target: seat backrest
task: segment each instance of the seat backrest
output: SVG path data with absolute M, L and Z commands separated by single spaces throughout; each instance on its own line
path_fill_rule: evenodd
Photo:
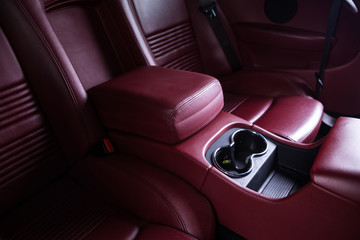
M 1 198 L 0 205 L 0 214 L 12 207 L 28 195 L 38 190 L 48 184 L 48 182 L 57 177 L 64 172 L 68 164 L 64 159 L 63 152 L 60 150 L 59 145 L 48 125 L 33 94 L 15 55 L 1 27 L 0 28 L 0 132 L 0 194 Z
M 45 21 L 48 21 L 58 39 L 70 60 L 78 76 L 86 90 L 111 79 L 137 66 L 135 61 L 124 42 L 122 31 L 113 18 L 111 14 L 111 7 L 106 0 L 101 1 L 87 0 L 76 1 L 54 0 L 44 0 L 42 12 L 37 12 L 34 14 L 43 15 Z M 40 0 L 26 2 L 39 2 Z
M 191 19 L 187 9 L 185 1 L 181 0 L 173 0 L 169 1 L 157 0 L 135 0 L 131 1 L 120 1 L 125 14 L 134 32 L 140 31 L 135 41 L 143 42 L 143 52 L 148 52 L 147 57 L 147 62 L 160 66 L 198 72 L 203 72 L 203 68 L 199 50 L 191 23 Z
M 16 1 L 3 1 L 0 15 L 3 22 L 4 30 L 10 40 L 22 66 L 39 101 L 67 156 L 71 160 L 79 159 L 85 156 L 89 151 L 104 134 L 103 128 L 87 95 L 86 90 L 108 80 L 124 71 L 136 66 L 136 62 L 127 51 L 120 51 L 123 46 L 116 27 L 110 30 L 113 26 L 103 21 L 109 21 L 102 12 L 108 9 L 104 2 L 91 0 L 71 1 L 14 0 Z M 121 62 L 124 56 L 128 57 L 126 61 Z
M 208 22 L 206 17 L 199 11 L 199 0 L 119 0 L 130 29 L 131 29 L 135 40 L 138 44 L 148 64 L 191 71 L 200 72 L 216 76 L 226 75 L 231 73 L 231 69 L 221 47 Z M 226 19 L 218 4 L 217 11 L 219 16 L 234 46 L 236 46 L 234 36 Z

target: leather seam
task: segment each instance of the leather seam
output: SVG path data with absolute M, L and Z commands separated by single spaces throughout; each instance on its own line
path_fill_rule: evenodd
M 124 0 L 127 2 L 130 9 L 136 25 L 138 25 L 136 27 L 138 28 L 143 40 L 147 47 L 153 59 L 156 66 L 158 66 L 157 60 L 156 60 L 154 55 L 150 48 L 150 47 L 147 41 L 142 28 L 139 22 L 138 16 L 135 10 L 135 8 L 132 1 L 130 0 Z M 127 24 L 132 34 L 132 37 L 136 39 L 136 35 L 133 28 L 130 23 L 126 14 L 124 11 L 123 7 L 120 5 L 119 1 L 116 1 L 116 3 L 121 10 L 122 14 L 126 17 L 124 17 Z M 140 46 L 138 41 L 135 41 L 138 48 L 144 57 L 145 61 L 146 61 L 147 65 L 151 65 L 151 64 L 146 57 L 146 55 L 141 46 Z
M 180 226 L 184 231 L 188 231 L 184 220 L 181 216 L 180 212 L 178 211 L 170 199 L 159 189 L 153 184 L 145 179 L 140 175 L 134 174 L 130 174 L 128 171 L 127 174 L 133 176 L 140 181 L 144 183 L 155 193 L 164 201 L 165 206 L 168 206 L 171 211 L 177 220 L 180 225 Z
M 177 232 L 183 236 L 188 237 L 186 238 L 191 238 L 193 240 L 198 240 L 198 239 L 188 233 L 186 233 L 177 229 L 173 228 L 171 228 L 172 230 Z M 156 226 L 160 226 L 152 223 L 147 223 L 144 225 L 146 229 L 146 224 L 147 226 L 151 225 Z M 140 233 L 139 235 L 141 235 Z
M 231 111 L 224 111 L 229 113 L 231 114 L 233 112 L 241 105 L 249 99 L 249 96 L 244 97 L 246 98 L 240 99 L 242 100 L 237 102 L 239 103 L 235 104 L 236 106 L 231 109 Z M 230 94 L 227 95 L 234 95 L 230 93 Z M 224 105 L 223 109 L 225 107 Z
M 109 33 L 109 28 L 117 29 L 113 31 L 118 33 L 118 28 L 115 26 L 114 28 L 114 21 L 113 16 L 110 12 L 110 10 L 106 4 L 105 3 L 101 10 L 101 7 L 96 7 L 96 10 L 97 16 L 100 20 L 100 21 L 105 33 L 106 33 L 106 37 L 110 44 L 115 55 L 116 55 L 116 59 L 120 67 L 121 71 L 125 72 L 125 68 L 122 63 L 121 60 L 121 56 L 119 56 L 119 54 L 116 47 L 115 48 L 116 43 L 117 39 L 122 42 L 124 40 L 118 37 L 115 39 L 112 38 L 110 32 Z M 101 13 L 102 11 L 106 11 L 106 12 L 111 20 L 111 24 L 113 26 L 105 27 L 106 22 L 107 24 L 108 22 L 110 26 L 110 24 L 109 21 L 106 21 Z
M 86 121 L 84 121 L 83 117 L 79 116 L 80 109 L 79 108 L 79 104 L 77 100 L 74 92 L 69 81 L 68 77 L 58 59 L 49 44 L 45 37 L 42 33 L 41 31 L 36 24 L 34 20 L 23 4 L 18 0 L 16 2 L 17 4 L 21 9 L 29 23 L 31 24 L 36 34 L 40 39 L 54 63 L 64 81 L 61 81 L 65 84 L 67 91 L 71 98 L 74 104 L 73 105 L 74 109 L 79 120 L 88 131 L 88 125 L 87 127 Z M 89 138 L 89 133 L 90 132 L 86 131 L 86 136 L 87 141 L 90 137 Z
M 73 101 L 75 104 L 77 112 L 78 112 L 78 103 L 74 93 L 69 85 L 69 81 L 62 67 L 57 58 L 53 52 L 47 41 L 41 32 L 38 28 L 33 19 L 22 3 L 20 1 L 16 1 L 18 5 L 22 10 L 25 15 L 41 40 L 42 44 L 43 43 L 51 57 L 65 82 L 65 84 Z
M 174 122 L 177 114 L 179 114 L 182 110 L 184 108 L 191 104 L 193 102 L 204 94 L 207 90 L 216 85 L 218 85 L 218 81 L 216 80 L 215 82 L 213 79 L 213 81 L 209 83 L 203 87 L 194 94 L 184 100 L 178 104 L 175 108 L 168 116 L 168 126 L 170 127 L 171 139 L 173 141 L 176 139 L 175 134 L 175 129 Z

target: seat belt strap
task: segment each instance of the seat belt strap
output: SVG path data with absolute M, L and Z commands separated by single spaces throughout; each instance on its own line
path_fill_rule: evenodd
M 333 0 L 330 11 L 328 19 L 328 23 L 326 32 L 326 36 L 320 66 L 319 71 L 315 73 L 316 81 L 315 98 L 318 99 L 320 92 L 322 89 L 324 85 L 324 72 L 327 64 L 331 46 L 331 41 L 335 31 L 336 26 L 342 0 Z
M 225 55 L 227 60 L 230 65 L 233 72 L 237 71 L 241 69 L 241 66 L 235 51 L 228 35 L 227 34 L 225 29 L 216 13 L 216 3 L 211 0 L 200 0 L 200 6 L 199 10 L 206 16 L 209 23 Z

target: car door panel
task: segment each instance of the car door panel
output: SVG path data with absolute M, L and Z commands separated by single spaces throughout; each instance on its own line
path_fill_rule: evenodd
M 319 64 L 325 38 L 323 34 L 286 27 L 275 27 L 269 24 L 238 24 L 234 26 L 234 31 L 237 37 L 239 46 L 241 50 L 243 60 L 250 66 L 263 67 L 273 67 L 303 69 L 316 68 Z M 335 38 L 333 38 L 332 45 L 334 46 L 336 42 Z
M 295 73 L 303 77 L 305 81 L 315 88 L 315 79 L 314 74 L 318 69 L 320 65 L 330 9 L 332 1 L 324 0 L 301 0 L 296 2 L 296 10 L 294 16 L 286 22 L 278 23 L 273 20 L 269 19 L 269 15 L 265 11 L 265 6 L 269 0 L 248 1 L 244 0 L 217 0 L 234 32 L 244 66 L 251 68 L 262 68 Z M 360 95 L 356 93 L 360 88 L 359 78 L 360 72 L 358 65 L 357 57 L 360 50 L 360 16 L 356 8 L 360 6 L 359 0 L 348 0 L 343 2 L 335 32 L 324 78 L 324 90 L 321 94 L 320 99 L 328 111 L 346 115 L 360 115 L 360 105 L 355 103 L 360 103 Z M 283 0 L 271 0 L 276 3 Z M 341 95 L 338 91 L 345 91 Z M 327 80 L 332 82 L 327 84 Z

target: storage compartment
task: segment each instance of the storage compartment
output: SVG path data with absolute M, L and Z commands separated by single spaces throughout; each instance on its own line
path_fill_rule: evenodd
M 283 198 L 295 192 L 310 181 L 310 170 L 319 148 L 304 150 L 291 147 L 275 142 L 252 130 L 239 128 L 233 128 L 223 134 L 218 140 L 213 143 L 207 151 L 205 157 L 210 163 L 237 183 L 272 198 Z

